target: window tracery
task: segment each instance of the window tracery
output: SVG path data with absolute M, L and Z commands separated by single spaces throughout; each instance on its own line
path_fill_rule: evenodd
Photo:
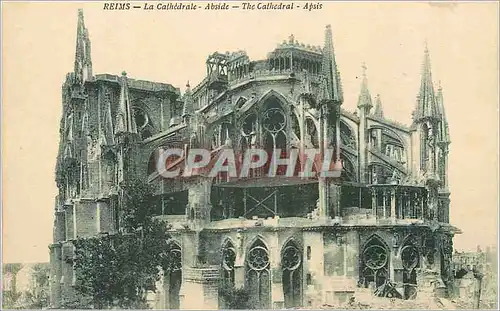
M 265 144 L 268 149 L 273 150 L 278 149 L 282 149 L 286 148 L 286 135 L 285 131 L 286 123 L 286 117 L 282 109 L 278 108 L 270 108 L 264 112 L 262 116 L 262 126 L 264 130 L 265 136 Z
M 182 282 L 182 254 L 180 246 L 176 243 L 172 243 L 169 251 L 167 257 L 167 262 L 166 273 L 168 277 L 169 293 L 169 298 L 168 296 L 169 304 L 169 309 L 179 309 L 180 305 L 180 299 L 179 295 Z
M 387 247 L 380 241 L 376 238 L 372 238 L 368 244 L 365 247 L 362 254 L 362 268 L 361 266 L 362 274 L 362 282 L 361 282 L 364 287 L 368 287 L 372 284 L 378 287 L 384 284 L 388 278 L 389 258 L 389 253 Z
M 246 267 L 246 284 L 251 296 L 255 297 L 257 305 L 255 307 L 259 309 L 267 309 L 270 305 L 270 261 L 268 249 L 261 240 L 257 240 L 252 246 L 247 254 Z
M 223 271 L 223 282 L 226 284 L 234 285 L 235 276 L 234 273 L 234 269 L 236 256 L 236 252 L 233 244 L 230 241 L 226 242 L 222 250 L 222 259 L 221 263 Z
M 406 163 L 405 155 L 403 146 L 398 145 L 388 143 L 390 144 L 386 144 L 385 149 L 385 155 L 399 163 L 404 164 Z
M 246 150 L 244 149 L 255 147 L 256 143 L 257 133 L 257 119 L 255 114 L 250 114 L 252 115 L 247 116 L 243 122 L 242 124 L 241 131 L 241 143 L 242 151 Z
M 340 122 L 340 135 L 342 146 L 345 146 L 354 149 L 356 149 L 356 138 L 355 140 L 354 134 L 350 127 L 344 122 Z
M 418 267 L 420 254 L 417 248 L 414 244 L 406 244 L 401 250 L 401 257 L 402 263 L 404 270 L 403 278 L 404 290 L 404 299 L 414 299 L 417 293 L 416 288 L 417 283 L 416 270 L 414 270 Z
M 285 304 L 285 308 L 297 307 L 302 304 L 302 253 L 294 242 L 290 241 L 284 248 L 282 254 L 282 279 Z

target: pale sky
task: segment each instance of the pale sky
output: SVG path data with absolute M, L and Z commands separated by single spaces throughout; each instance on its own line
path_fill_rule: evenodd
M 75 49 L 77 9 L 83 7 L 92 45 L 93 72 L 119 74 L 125 69 L 129 77 L 169 83 L 183 90 L 188 79 L 193 87 L 204 77 L 206 57 L 213 52 L 246 50 L 251 59 L 262 59 L 292 33 L 298 41 L 308 44 L 323 45 L 325 25 L 332 24 L 335 50 L 345 94 L 344 107 L 349 110 L 355 109 L 360 86 L 361 63 L 366 62 L 371 96 L 380 93 L 386 117 L 409 124 L 419 86 L 424 43 L 427 39 L 435 84 L 441 80 L 451 137 L 450 156 L 451 222 L 463 230 L 463 234 L 455 237 L 454 246 L 459 249 L 475 249 L 477 245 L 497 245 L 498 160 L 498 3 L 429 4 L 423 3 L 323 3 L 323 9 L 313 12 L 298 10 L 287 12 L 246 11 L 236 10 L 219 12 L 215 11 L 103 11 L 103 3 L 2 3 L 3 154 L 3 262 L 22 262 L 49 261 L 48 246 L 52 239 L 54 200 L 57 191 L 54 178 L 61 112 L 61 87 L 67 72 L 72 71 Z

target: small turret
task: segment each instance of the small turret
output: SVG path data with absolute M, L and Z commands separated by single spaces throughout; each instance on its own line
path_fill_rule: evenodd
M 367 114 L 373 106 L 372 104 L 372 100 L 368 87 L 368 82 L 366 72 L 367 68 L 365 63 L 362 64 L 363 73 L 363 77 L 361 86 L 361 90 L 359 95 L 357 107 L 361 110 L 364 109 L 364 110 Z
M 184 102 L 182 114 L 182 119 L 183 117 L 184 122 L 188 122 L 190 118 L 194 115 L 194 103 L 189 81 L 188 81 L 186 85 L 186 91 L 184 95 Z
M 366 118 L 369 114 L 372 107 L 373 107 L 371 95 L 368 88 L 368 82 L 366 74 L 367 66 L 363 63 L 362 65 L 363 75 L 360 94 L 358 100 L 358 105 L 360 120 L 359 127 L 360 125 L 359 136 L 360 143 L 359 156 L 360 161 L 359 168 L 359 181 L 362 183 L 366 182 L 367 172 L 366 168 L 367 150 L 367 144 L 368 142 L 366 134 L 367 132 L 367 125 Z
M 376 98 L 376 102 L 374 111 L 373 112 L 373 116 L 380 118 L 384 118 L 384 115 L 383 108 L 380 96 L 380 94 L 377 94 Z
M 133 115 L 133 113 L 130 101 L 128 85 L 128 81 L 126 72 L 122 72 L 122 75 L 120 80 L 121 86 L 120 98 L 119 102 L 118 111 L 116 117 L 116 123 L 115 134 L 117 135 L 127 133 L 137 134 L 137 129 L 135 121 Z
M 449 134 L 449 130 L 448 123 L 445 112 L 443 96 L 442 89 L 440 81 L 438 85 L 438 90 L 436 99 L 439 111 L 440 119 L 438 144 L 443 145 L 448 145 L 451 143 Z

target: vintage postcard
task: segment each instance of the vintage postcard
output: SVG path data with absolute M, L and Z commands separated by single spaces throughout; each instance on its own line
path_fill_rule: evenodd
M 2 309 L 498 309 L 498 186 L 499 2 L 454 2 L 218 1 L 120 1 L 2 2 Z

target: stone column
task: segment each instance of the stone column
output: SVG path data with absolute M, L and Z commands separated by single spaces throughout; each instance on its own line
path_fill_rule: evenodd
M 375 219 L 377 219 L 377 203 L 378 205 L 377 196 L 377 189 L 375 188 L 371 188 L 370 190 L 372 197 L 372 213 Z
M 418 198 L 418 192 L 414 192 L 413 199 L 413 217 L 416 218 L 417 218 L 417 211 L 419 208 L 418 201 L 419 203 Z
M 57 243 L 49 246 L 50 250 L 50 263 L 51 267 L 50 284 L 50 304 L 51 308 L 61 308 L 61 287 L 62 267 L 62 263 L 60 258 L 62 257 L 61 244 Z
M 411 209 L 411 193 L 407 191 L 406 193 L 405 191 L 405 201 L 403 213 L 405 219 L 408 216 L 410 216 L 410 218 L 413 218 L 413 213 L 414 212 L 410 213 Z
M 269 237 L 269 246 L 270 264 L 271 293 L 271 304 L 270 308 L 275 309 L 280 309 L 284 308 L 284 296 L 282 280 L 281 257 L 281 246 L 280 248 L 277 232 L 273 232 Z
M 422 195 L 422 190 L 420 190 L 419 193 L 419 198 L 421 213 L 421 219 L 424 220 L 425 220 L 426 216 L 425 214 L 424 203 L 424 198 L 425 198 L 423 194 Z
M 387 218 L 387 208 L 386 204 L 387 190 L 385 189 L 382 190 L 383 194 L 382 192 L 383 198 L 383 217 L 384 219 Z
M 394 187 L 390 190 L 391 200 L 391 219 L 394 220 L 396 219 L 396 190 Z
M 332 183 L 328 183 L 327 194 L 327 199 L 328 205 L 327 210 L 333 211 L 332 212 L 331 217 L 341 219 L 342 215 L 340 204 L 341 192 L 341 186 Z M 327 214 L 325 215 L 328 215 L 328 211 Z
M 61 242 L 66 240 L 66 236 L 65 217 L 65 212 L 63 211 L 56 211 L 55 215 L 56 221 L 55 220 L 56 225 L 54 229 L 54 242 Z
M 377 142 L 377 150 L 383 153 L 382 146 L 382 131 L 381 129 L 377 129 L 376 144 Z
M 359 180 L 362 184 L 366 182 L 366 162 L 367 155 L 366 132 L 367 131 L 366 124 L 366 109 L 363 107 L 361 107 L 360 112 L 360 117 L 359 140 Z
M 245 285 L 245 264 L 244 243 L 244 237 L 240 230 L 236 234 L 237 245 L 235 245 L 236 250 L 236 255 L 234 268 L 235 278 L 235 288 L 243 288 Z
M 210 203 L 211 181 L 209 178 L 201 177 L 196 177 L 194 181 L 190 185 L 188 192 L 188 212 L 194 211 L 194 219 L 191 220 L 194 228 L 201 228 L 205 224 L 210 221 L 211 201 Z

